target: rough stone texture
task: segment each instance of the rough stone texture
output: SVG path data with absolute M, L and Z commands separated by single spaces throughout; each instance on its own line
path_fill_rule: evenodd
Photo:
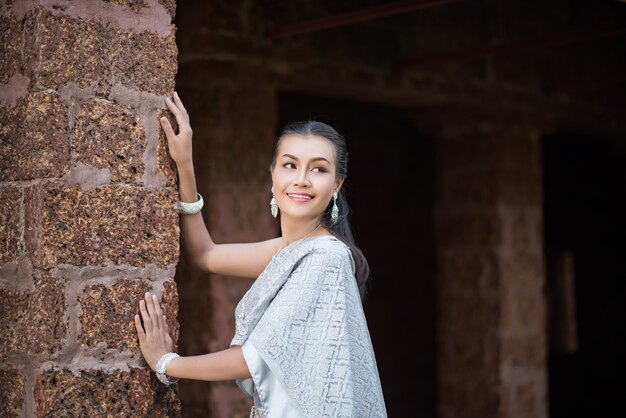
M 139 347 L 134 322 L 134 315 L 139 313 L 138 304 L 147 291 L 154 291 L 149 281 L 122 279 L 118 279 L 113 285 L 107 286 L 100 284 L 86 286 L 83 293 L 79 298 L 80 309 L 79 320 L 81 330 L 77 339 L 82 346 L 92 348 L 104 347 L 121 351 L 128 350 L 139 353 Z M 165 292 L 161 297 L 161 306 L 167 318 L 169 329 L 174 341 L 178 341 L 179 327 L 177 319 L 178 307 L 176 285 L 173 281 L 169 281 L 164 284 Z
M 175 417 L 182 415 L 175 388 L 163 386 L 141 360 L 134 323 L 139 300 L 147 289 L 161 295 L 173 337 L 179 337 L 177 290 L 171 272 L 178 259 L 178 215 L 173 206 L 177 199 L 176 174 L 155 116 L 163 113 L 161 96 L 173 92 L 177 63 L 175 29 L 167 13 L 175 13 L 174 0 L 118 0 L 65 2 L 49 1 L 1 2 L 0 13 L 0 417 L 112 416 Z
M 136 12 L 141 10 L 147 7 L 146 2 L 143 0 L 103 0 L 108 3 L 113 3 L 126 6 L 128 7 L 132 10 Z
M 27 18 L 26 46 L 27 60 L 32 64 L 30 77 L 34 85 L 39 89 L 50 88 L 55 89 L 71 81 L 75 82 L 83 89 L 93 83 L 106 82 L 109 69 L 105 63 L 106 57 L 104 50 L 105 40 L 103 35 L 106 30 L 95 23 L 74 20 L 63 16 L 56 17 L 46 10 L 38 9 L 33 15 Z
M 134 115 L 129 107 L 102 100 L 91 100 L 83 103 L 75 122 L 75 135 L 76 161 L 85 165 L 100 169 L 105 168 L 111 172 L 111 182 L 140 183 L 144 172 L 143 155 L 145 148 L 145 132 L 138 117 Z
M 23 376 L 17 370 L 0 370 L 0 415 L 4 418 L 22 417 L 22 406 L 24 398 L 24 394 L 25 382 Z
M 159 0 L 159 3 L 168 11 L 170 15 L 172 20 L 174 19 L 176 12 L 176 0 Z
M 97 22 L 73 19 L 62 15 L 56 16 L 45 10 L 39 10 L 29 19 L 29 40 L 38 42 L 27 44 L 27 54 L 34 63 L 31 78 L 38 88 L 56 88 L 71 81 L 76 82 L 81 89 L 95 84 L 98 93 L 106 96 L 113 85 L 119 83 L 131 89 L 165 95 L 174 89 L 173 80 L 177 70 L 176 59 L 177 52 L 174 31 L 166 38 L 150 32 L 134 33 L 122 32 L 110 26 L 104 26 Z
M 36 416 L 41 417 L 66 416 L 157 417 L 177 417 L 181 415 L 179 402 L 176 397 L 175 388 L 157 383 L 153 373 L 147 370 L 132 368 L 130 372 L 120 371 L 107 372 L 96 370 L 85 370 L 78 376 L 67 370 L 49 370 L 40 374 L 35 382 Z
M 162 189 L 153 191 L 135 187 L 109 186 L 86 192 L 77 187 L 65 188 L 62 183 L 49 182 L 27 188 L 25 196 L 26 218 L 26 248 L 35 267 L 51 268 L 59 264 L 69 264 L 77 266 L 98 265 L 113 263 L 140 266 L 151 264 L 166 266 L 176 263 L 178 256 L 178 239 L 177 214 L 173 207 L 178 195 L 174 190 Z
M 133 33 L 114 34 L 113 38 L 113 44 L 109 47 L 108 52 L 111 62 L 111 85 L 119 83 L 132 89 L 162 95 L 170 94 L 174 89 L 174 77 L 177 71 L 177 49 L 175 39 L 175 30 L 167 38 L 151 33 L 144 32 L 139 34 Z
M 60 349 L 66 333 L 66 325 L 63 318 L 64 310 L 64 285 L 55 279 L 45 276 L 34 279 L 34 290 L 22 292 L 4 289 L 0 289 L 0 358 L 12 353 L 41 354 L 51 354 Z
M 11 262 L 17 263 L 20 252 L 20 235 L 21 237 L 20 224 L 21 190 L 15 187 L 2 187 L 0 190 L 0 202 L 4 202 L 0 206 L 0 266 L 6 263 Z
M 0 17 L 0 44 L 2 47 L 0 50 L 0 84 L 5 84 L 14 74 L 19 73 L 21 61 L 21 51 L 22 29 L 21 23 L 15 19 L 6 17 Z
M 134 316 L 138 311 L 138 303 L 144 296 L 145 292 L 150 290 L 150 282 L 138 280 L 121 280 L 117 281 L 110 287 L 101 284 L 86 286 L 83 293 L 79 298 L 80 308 L 79 322 L 81 331 L 78 337 L 78 341 L 83 347 L 95 348 L 104 343 L 106 348 L 113 348 L 121 351 L 130 350 L 138 353 L 139 347 L 134 322 Z
M 62 102 L 57 94 L 50 92 L 36 92 L 19 101 L 15 107 L 11 108 L 0 107 L 0 180 L 23 180 L 50 177 L 61 177 L 69 165 L 70 151 L 68 136 L 68 120 L 67 106 Z M 30 158 L 23 158 L 26 154 Z
M 170 335 L 176 344 L 179 339 L 180 329 L 178 318 L 179 307 L 177 286 L 176 281 L 172 280 L 164 283 L 164 293 L 161 297 L 161 306 L 163 311 L 166 316 L 168 327 L 170 331 Z

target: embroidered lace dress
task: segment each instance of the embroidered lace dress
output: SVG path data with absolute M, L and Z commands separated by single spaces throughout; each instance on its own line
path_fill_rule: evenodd
M 276 255 L 236 307 L 236 333 L 230 345 L 241 345 L 252 377 L 236 381 L 241 389 L 252 398 L 264 417 L 268 418 L 289 417 L 387 417 L 374 354 L 354 273 L 354 263 L 349 248 L 333 236 L 317 236 L 295 241 Z

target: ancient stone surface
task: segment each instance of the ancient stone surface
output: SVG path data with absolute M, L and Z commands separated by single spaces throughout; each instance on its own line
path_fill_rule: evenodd
M 176 397 L 175 388 L 156 383 L 154 373 L 148 370 L 132 368 L 130 372 L 120 371 L 107 372 L 96 370 L 85 370 L 78 376 L 67 370 L 49 370 L 40 374 L 36 380 L 34 394 L 37 401 L 36 414 L 40 417 L 65 416 L 160 417 L 180 417 L 180 404 Z
M 16 370 L 0 370 L 0 415 L 4 418 L 15 418 L 23 416 L 22 413 L 22 406 L 24 399 L 24 386 L 25 384 L 23 376 Z
M 460 332 L 449 332 L 444 330 L 438 333 L 438 342 L 441 349 L 439 355 L 439 362 L 442 374 L 450 376 L 455 374 L 454 371 L 463 370 L 463 375 L 481 375 L 491 370 L 492 372 L 497 369 L 497 362 L 499 358 L 500 347 L 496 332 L 492 329 L 485 328 L 477 331 L 475 327 L 472 335 L 483 335 L 483 338 L 467 339 L 468 333 Z
M 113 3 L 121 5 L 124 5 L 128 7 L 132 10 L 136 12 L 147 7 L 146 2 L 143 0 L 103 0 L 108 3 Z
M 441 290 L 447 292 L 445 297 L 458 297 L 459 295 L 476 297 L 497 291 L 499 275 L 499 261 L 495 254 L 471 254 L 440 255 L 438 258 L 438 270 L 440 278 L 439 286 Z
M 45 10 L 39 9 L 28 26 L 31 32 L 29 38 L 36 39 L 33 35 L 37 33 L 37 43 L 27 44 L 27 52 L 36 64 L 33 69 L 32 79 L 39 88 L 56 88 L 71 81 L 75 82 L 82 88 L 95 84 L 97 93 L 107 95 L 113 85 L 120 83 L 132 89 L 159 94 L 166 94 L 172 91 L 177 67 L 176 60 L 177 50 L 173 31 L 166 39 L 152 32 L 132 33 L 120 31 L 111 26 L 103 26 L 99 22 L 73 19 L 62 15 L 56 16 Z
M 443 331 L 453 331 L 479 334 L 496 330 L 499 324 L 499 301 L 494 297 L 492 298 L 484 297 L 480 299 L 467 297 L 468 298 L 457 297 L 449 299 L 449 306 L 440 309 L 439 313 L 440 329 Z
M 171 275 L 178 258 L 178 213 L 174 210 L 176 174 L 155 117 L 162 105 L 161 96 L 173 92 L 177 63 L 175 28 L 171 23 L 175 8 L 175 0 L 117 0 L 64 2 L 46 1 L 1 2 L 0 16 L 0 417 L 112 416 L 145 417 L 177 417 L 182 414 L 175 387 L 162 386 L 147 367 L 139 368 L 140 356 L 134 322 L 139 300 L 148 289 L 161 295 L 171 333 L 178 337 L 176 285 Z M 113 87 L 133 93 L 132 100 L 120 101 L 111 92 Z
M 80 310 L 79 321 L 81 330 L 77 340 L 81 345 L 91 348 L 97 347 L 100 343 L 104 343 L 107 348 L 113 348 L 122 351 L 127 349 L 136 352 L 140 351 L 134 322 L 134 315 L 139 312 L 138 304 L 146 292 L 150 290 L 150 282 L 138 280 L 121 280 L 117 281 L 110 287 L 101 284 L 86 286 L 83 293 L 79 298 Z
M 22 180 L 47 177 L 60 177 L 69 165 L 68 117 L 66 105 L 62 103 L 58 95 L 50 92 L 31 93 L 26 99 L 19 100 L 16 106 L 12 108 L 0 107 L 0 180 Z
M 485 377 L 471 376 L 459 376 L 451 378 L 443 378 L 439 384 L 439 392 L 445 401 L 439 403 L 439 414 L 442 418 L 465 417 L 498 417 L 501 400 L 499 396 L 498 383 L 495 377 L 483 376 Z
M 79 343 L 88 348 L 95 348 L 104 344 L 108 349 L 127 350 L 139 353 L 139 348 L 134 321 L 134 315 L 139 313 L 138 304 L 147 291 L 155 291 L 149 281 L 133 279 L 118 279 L 113 285 L 107 286 L 100 284 L 86 286 L 82 294 L 79 298 L 80 309 L 79 320 L 81 330 L 77 339 Z M 161 307 L 167 318 L 168 325 L 174 342 L 178 340 L 179 327 L 177 319 L 178 303 L 177 299 L 176 284 L 172 281 L 164 283 L 165 293 L 161 297 Z
M 27 251 L 31 254 L 33 265 L 42 268 L 51 268 L 59 264 L 69 264 L 77 266 L 98 265 L 113 263 L 140 266 L 151 264 L 166 266 L 176 263 L 178 256 L 178 240 L 177 213 L 173 208 L 178 195 L 174 190 L 163 189 L 154 191 L 136 187 L 118 186 L 109 186 L 85 192 L 78 187 L 66 188 L 60 182 L 50 182 L 29 187 L 25 196 L 26 216 L 26 227 L 29 231 L 25 238 Z
M 497 213 L 491 210 L 474 210 L 470 212 L 459 212 L 440 215 L 437 220 L 437 227 L 441 229 L 439 236 L 441 245 L 447 248 L 463 248 L 470 247 L 487 249 L 502 242 L 502 222 Z
M 31 78 L 37 88 L 56 88 L 71 81 L 76 82 L 82 89 L 93 83 L 105 83 L 108 76 L 108 67 L 105 63 L 106 55 L 104 50 L 106 29 L 95 23 L 75 20 L 64 16 L 55 16 L 43 9 L 38 9 L 33 15 L 27 18 L 26 51 L 29 57 L 28 61 L 33 63 L 31 68 L 32 74 Z
M 19 71 L 21 62 L 21 49 L 22 27 L 20 22 L 12 18 L 4 17 L 0 17 L 0 44 L 2 47 L 0 50 L 0 84 L 4 84 L 15 74 Z
M 164 293 L 161 298 L 161 306 L 163 311 L 166 316 L 167 322 L 170 332 L 170 334 L 175 343 L 178 342 L 180 330 L 178 319 L 177 321 L 179 307 L 177 286 L 175 281 L 172 280 L 164 283 Z
M 529 333 L 526 335 L 521 335 L 504 338 L 501 344 L 500 354 L 503 364 L 510 368 L 527 371 L 542 370 L 546 363 L 545 337 L 540 333 L 543 331 L 538 329 L 536 333 Z
M 503 330 L 513 335 L 527 335 L 531 333 L 541 334 L 544 325 L 545 305 L 541 287 L 538 286 L 533 288 L 525 288 L 514 287 L 504 288 L 502 292 L 502 298 L 501 325 Z
M 176 11 L 176 0 L 159 0 L 159 3 L 168 11 L 170 15 L 172 20 L 174 19 Z
M 140 183 L 144 171 L 143 156 L 145 149 L 145 133 L 138 117 L 134 115 L 129 107 L 102 100 L 91 100 L 83 103 L 75 122 L 76 154 L 76 161 L 88 166 L 100 169 L 105 168 L 109 170 L 111 182 Z
M 513 257 L 502 257 L 499 261 L 499 267 L 501 274 L 502 280 L 506 285 L 518 286 L 537 289 L 541 287 L 544 281 L 544 272 L 543 259 L 541 255 L 524 252 L 519 252 Z
M 111 62 L 111 85 L 118 83 L 136 90 L 163 95 L 171 94 L 174 89 L 174 80 L 177 70 L 177 55 L 178 51 L 176 45 L 174 31 L 167 38 L 151 33 L 146 32 L 138 34 L 130 33 L 116 34 L 111 45 L 108 50 Z M 155 61 L 155 57 L 160 58 Z
M 60 349 L 66 333 L 66 326 L 63 319 L 64 307 L 64 288 L 63 284 L 52 278 L 44 276 L 35 279 L 33 290 L 22 292 L 0 289 L 0 356 L 5 356 L 11 353 L 50 354 Z
M 9 262 L 17 262 L 20 252 L 20 218 L 21 196 L 21 189 L 14 187 L 2 187 L 0 190 L 0 224 L 0 266 Z
M 517 396 L 519 387 L 530 385 L 529 391 L 537 395 L 542 393 L 542 369 L 545 365 L 545 302 L 542 297 L 543 267 L 541 253 L 541 216 L 537 209 L 542 204 L 539 153 L 531 134 L 512 129 L 511 134 L 493 124 L 467 120 L 464 124 L 448 127 L 445 135 L 438 143 L 436 240 L 439 246 L 437 287 L 438 293 L 438 325 L 439 409 L 441 417 L 517 416 L 528 408 L 527 401 L 533 403 L 530 408 L 540 417 L 544 414 L 542 404 Z

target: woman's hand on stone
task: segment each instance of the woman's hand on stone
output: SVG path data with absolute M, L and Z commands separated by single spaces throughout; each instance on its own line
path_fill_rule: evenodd
M 192 161 L 192 130 L 190 125 L 189 116 L 177 93 L 174 91 L 173 101 L 169 98 L 165 98 L 165 102 L 167 107 L 175 116 L 179 132 L 176 134 L 167 118 L 163 117 L 159 120 L 166 135 L 170 155 L 178 165 L 189 163 Z
M 135 315 L 135 324 L 139 339 L 140 348 L 145 359 L 152 370 L 155 370 L 158 361 L 163 354 L 174 351 L 175 347 L 174 343 L 170 335 L 167 323 L 166 318 L 161 309 L 157 296 L 150 293 L 146 293 L 144 299 L 139 302 L 140 315 Z

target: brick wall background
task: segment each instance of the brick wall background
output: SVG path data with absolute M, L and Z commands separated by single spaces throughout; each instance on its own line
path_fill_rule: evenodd
M 45 0 L 0 2 L 1 57 L 0 102 L 0 351 L 0 415 L 4 417 L 41 416 L 180 416 L 180 405 L 175 388 L 165 388 L 142 361 L 132 320 L 139 300 L 148 289 L 161 295 L 172 328 L 177 332 L 178 291 L 173 279 L 178 258 L 178 216 L 171 207 L 177 200 L 176 179 L 157 120 L 164 108 L 163 97 L 174 90 L 174 77 L 177 71 L 174 17 L 175 1 L 151 0 L 62 2 Z

